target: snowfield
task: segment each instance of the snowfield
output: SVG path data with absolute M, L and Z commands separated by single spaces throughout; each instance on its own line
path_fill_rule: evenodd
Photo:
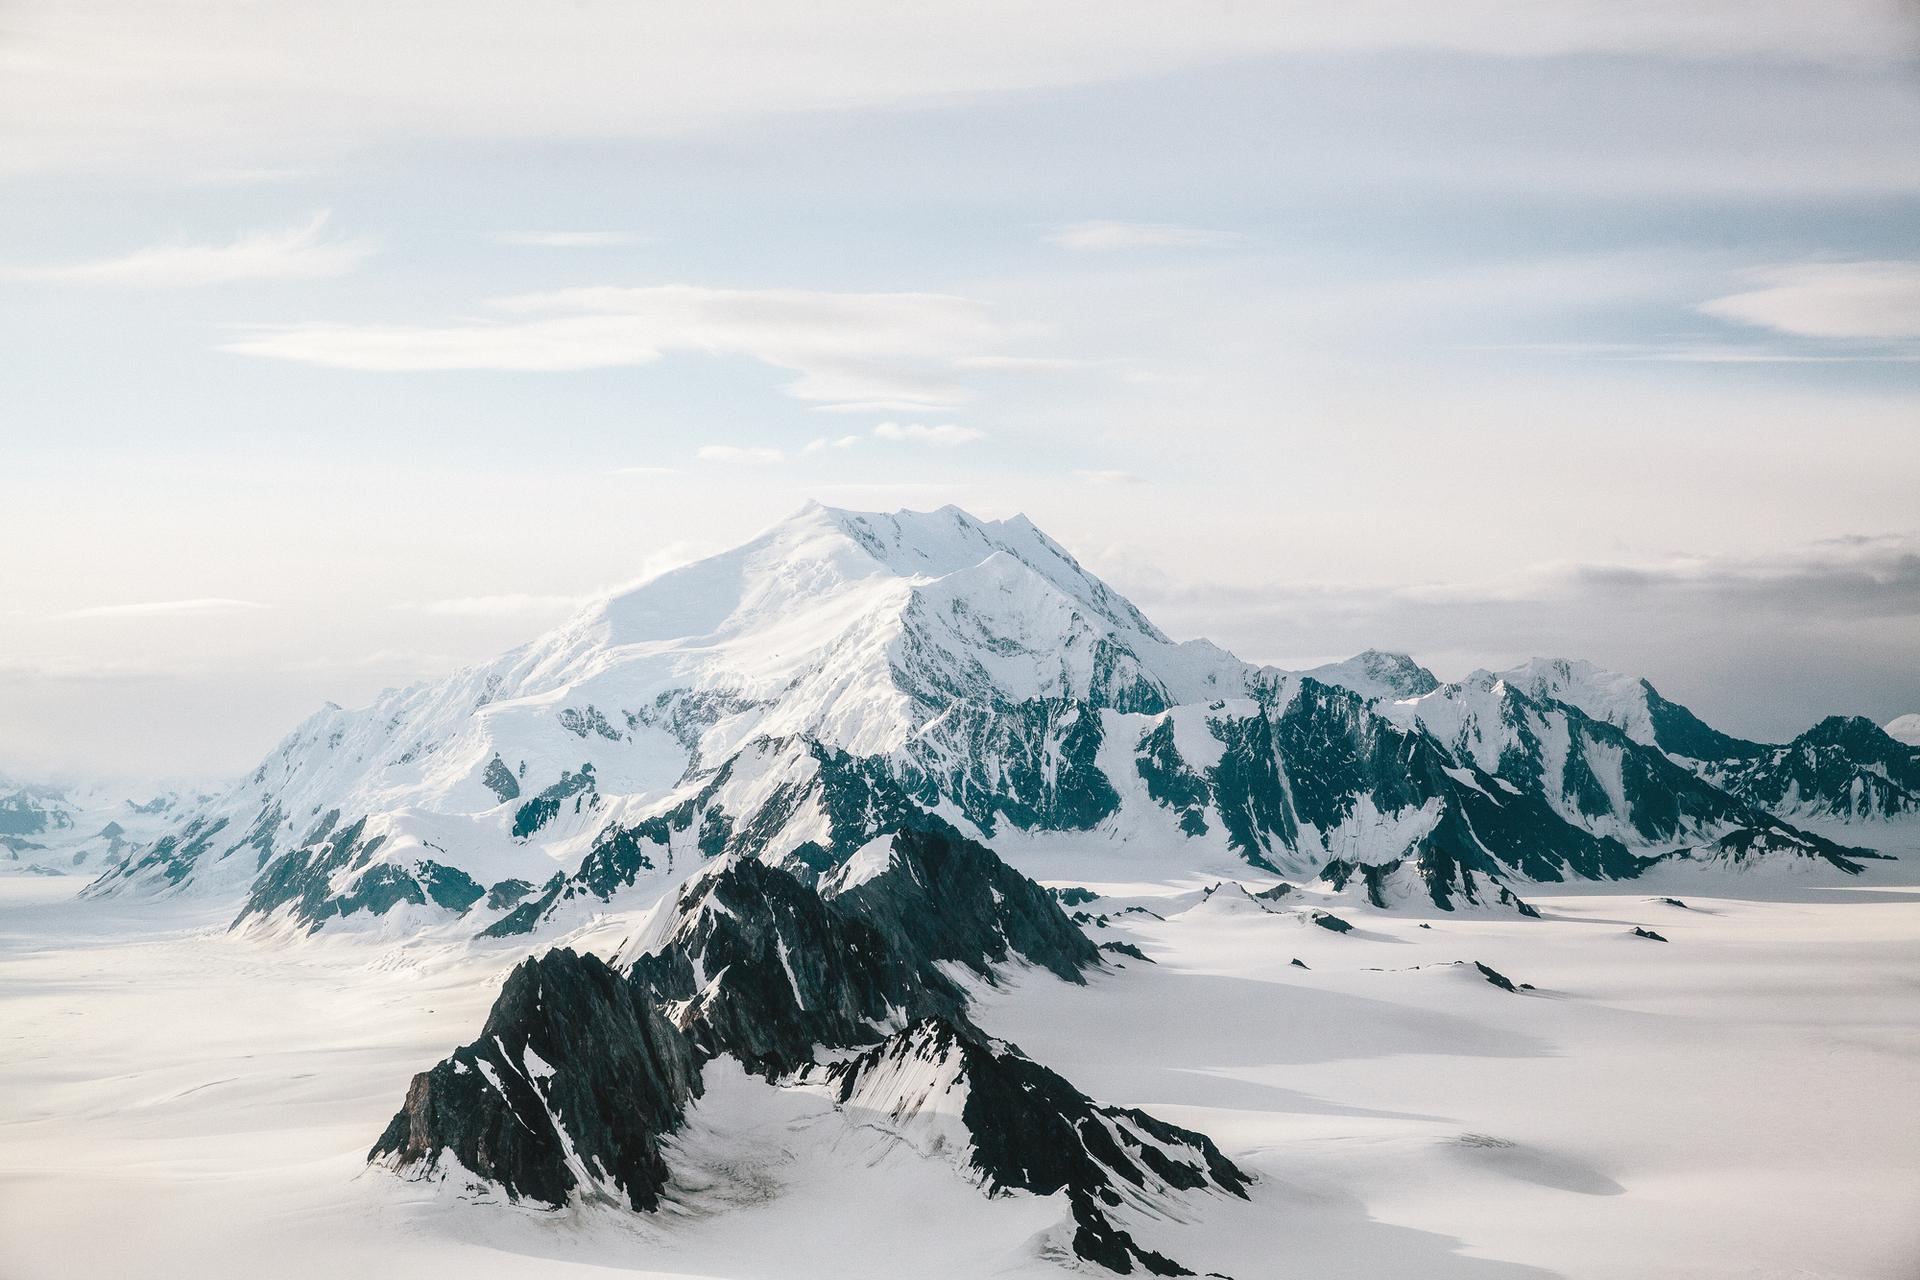
M 1076 987 L 1034 969 L 977 992 L 979 1022 L 1104 1101 L 1136 1106 L 1209 1136 L 1257 1179 L 1250 1202 L 1204 1196 L 1177 1230 L 1182 1262 L 1240 1277 L 1912 1277 L 1920 1260 L 1920 890 L 1911 856 L 1858 879 L 1691 870 L 1619 885 L 1534 886 L 1540 921 L 1496 913 L 1399 915 L 1341 902 L 1349 934 L 1311 926 L 1297 909 L 1201 909 L 1206 880 L 1154 880 L 1140 860 L 1108 861 L 1125 883 L 1086 878 L 1106 857 L 1095 850 L 1064 880 L 1096 890 L 1094 940 L 1131 942 L 1148 955 Z M 938 1107 L 906 1130 L 835 1108 L 814 1089 L 774 1087 L 716 1060 L 686 1128 L 670 1140 L 675 1178 L 660 1214 L 589 1203 L 553 1213 L 514 1206 L 467 1180 L 410 1181 L 364 1163 L 412 1075 L 470 1037 L 521 948 L 333 934 L 293 937 L 226 931 L 227 917 L 191 899 L 78 901 L 78 878 L 0 877 L 0 1273 L 9 1279 L 348 1275 L 761 1277 L 1054 1276 L 1068 1263 L 1061 1206 L 1026 1194 L 985 1197 L 941 1151 Z M 609 956 L 633 934 L 641 911 L 590 925 L 569 941 Z M 1057 852 L 1021 869 L 1050 878 L 1073 863 Z M 1474 961 L 1533 989 L 1501 990 Z

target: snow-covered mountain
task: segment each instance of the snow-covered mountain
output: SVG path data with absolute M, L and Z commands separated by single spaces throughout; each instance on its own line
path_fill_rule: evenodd
M 1882 726 L 1884 732 L 1895 740 L 1910 746 L 1920 747 L 1920 713 L 1908 713 L 1896 717 Z
M 1828 717 L 1785 745 L 1765 748 L 1749 756 L 1715 762 L 1702 771 L 1731 792 L 1774 811 L 1794 817 L 1857 820 L 1903 819 L 1920 816 L 1920 748 L 1898 739 L 1863 717 Z
M 1536 659 L 1495 677 L 1540 703 L 1558 702 L 1615 727 L 1636 742 L 1656 748 L 1707 781 L 1748 804 L 1786 818 L 1830 818 L 1854 821 L 1901 819 L 1920 813 L 1920 748 L 1891 732 L 1906 716 L 1883 729 L 1860 717 L 1829 717 L 1786 744 L 1770 745 L 1739 739 L 1712 729 L 1687 709 L 1662 697 L 1648 681 L 1604 670 L 1586 662 Z M 1477 673 L 1463 684 L 1486 683 L 1486 673 Z
M 1679 850 L 1812 858 L 1851 868 L 1854 853 L 1796 830 L 1672 760 L 1709 729 L 1644 685 L 1575 667 L 1443 686 L 1408 658 L 1371 652 L 1313 673 L 1255 667 L 1204 641 L 1176 643 L 1024 518 L 987 523 L 956 509 L 880 516 L 810 505 L 743 546 L 624 591 L 502 658 L 348 711 L 330 705 L 300 727 L 252 774 L 102 877 L 90 892 L 224 892 L 244 919 L 408 930 L 451 921 L 496 935 L 531 932 L 724 853 L 764 859 L 815 877 L 925 814 L 1012 857 L 1063 848 L 1215 871 L 1241 865 L 1306 878 L 1331 861 L 1403 869 L 1448 904 L 1504 899 L 1503 880 L 1628 876 Z

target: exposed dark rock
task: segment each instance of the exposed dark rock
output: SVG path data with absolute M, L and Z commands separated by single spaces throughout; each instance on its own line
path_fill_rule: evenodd
M 1351 923 L 1329 912 L 1318 910 L 1309 912 L 1309 919 L 1315 925 L 1333 932 L 1343 934 L 1351 931 L 1353 927 Z
M 1920 749 L 1891 737 L 1881 727 L 1862 717 L 1832 716 L 1782 746 L 1761 748 L 1755 753 L 1727 760 L 1704 770 L 1722 787 L 1766 810 L 1790 805 L 1791 812 L 1843 818 L 1888 818 L 1920 813 Z
M 502 803 L 519 798 L 521 790 L 513 772 L 496 753 L 485 768 L 481 781 Z
M 1654 931 L 1637 926 L 1631 930 L 1630 935 L 1662 943 L 1669 941 L 1665 937 Z
M 573 1195 L 620 1194 L 638 1210 L 655 1207 L 668 1175 L 661 1147 L 699 1091 L 699 1062 L 725 1053 L 766 1077 L 824 1080 L 843 1106 L 876 1078 L 875 1066 L 907 1055 L 933 1062 L 967 1090 L 963 1120 L 973 1140 L 965 1159 L 989 1191 L 1067 1192 L 1077 1255 L 1117 1271 L 1188 1274 L 1183 1266 L 1133 1239 L 1127 1217 L 1138 1205 L 1204 1189 L 1244 1196 L 1248 1178 L 1203 1137 L 1135 1111 L 1097 1105 L 1055 1074 L 977 1032 L 967 1020 L 967 997 L 942 968 L 956 964 L 991 979 L 993 966 L 1019 957 L 1075 981 L 1100 955 L 1043 889 L 1009 869 L 988 849 L 941 829 L 909 829 L 894 837 L 882 865 L 865 864 L 817 888 L 778 866 L 728 857 L 690 880 L 624 975 L 594 958 L 556 950 L 513 971 L 479 1039 L 420 1076 L 370 1156 L 402 1170 L 465 1171 L 500 1184 L 512 1198 L 555 1206 Z M 823 1068 L 814 1064 L 817 1049 L 857 1050 L 872 1046 Z M 1121 942 L 1116 953 L 1148 959 Z
M 1848 847 L 1809 832 L 1805 832 L 1774 819 L 1767 819 L 1764 824 L 1732 831 L 1698 850 L 1680 849 L 1667 856 L 1677 860 L 1686 860 L 1704 853 L 1709 857 L 1720 857 L 1736 864 L 1756 861 L 1764 857 L 1780 855 L 1818 859 L 1849 875 L 1863 872 L 1862 860 L 1880 860 L 1889 856 L 1868 849 Z
M 1209 830 L 1205 814 L 1211 793 L 1206 781 L 1190 768 L 1180 754 L 1174 740 L 1174 727 L 1171 719 L 1164 719 L 1140 738 L 1136 746 L 1136 770 L 1146 784 L 1149 796 L 1156 802 L 1175 811 L 1182 831 L 1189 836 L 1202 836 Z
M 1290 960 L 1290 965 L 1305 970 L 1311 968 L 1303 961 L 1297 957 Z
M 513 907 L 533 891 L 533 886 L 525 880 L 507 879 L 498 882 L 491 886 L 487 893 L 487 907 L 492 910 L 504 910 Z
M 879 931 L 896 954 L 959 963 L 991 982 L 994 967 L 1017 955 L 1075 984 L 1083 981 L 1081 970 L 1098 963 L 1096 948 L 1062 912 L 1051 895 L 1004 863 L 988 848 L 949 831 L 908 829 L 894 836 L 885 871 L 843 888 L 831 874 L 820 886 L 836 909 L 861 919 Z
M 636 985 L 708 1054 L 730 1053 L 758 1074 L 778 1077 L 812 1060 L 816 1046 L 849 1047 L 875 1043 L 895 1016 L 964 1018 L 965 995 L 950 979 L 912 954 L 896 955 L 879 929 L 823 900 L 816 891 L 784 870 L 757 861 L 735 859 L 700 873 L 681 891 L 669 931 L 660 946 L 637 959 L 631 972 Z
M 626 980 L 595 957 L 557 949 L 520 965 L 507 979 L 478 1039 L 412 1080 L 403 1106 L 368 1155 L 395 1168 L 445 1172 L 449 1156 L 468 1172 L 499 1184 L 512 1199 L 558 1207 L 576 1192 L 592 1195 L 618 1191 L 634 1209 L 653 1210 L 668 1176 L 659 1143 L 680 1124 L 690 1100 L 700 1094 L 699 1059 L 688 1041 Z M 582 1186 L 583 1177 L 602 1185 Z
M 1170 1199 L 1179 1193 L 1210 1190 L 1245 1198 L 1250 1179 L 1203 1135 L 1167 1124 L 1140 1111 L 1097 1104 L 1061 1077 L 1006 1045 L 950 1022 L 926 1020 L 910 1026 L 881 1045 L 809 1073 L 826 1082 L 838 1103 L 890 1114 L 896 1122 L 908 1120 L 919 1099 L 890 1095 L 888 1082 L 903 1075 L 946 1077 L 949 1090 L 964 1089 L 961 1119 L 973 1140 L 967 1161 L 990 1192 L 1013 1188 L 1045 1196 L 1065 1191 L 1076 1225 L 1073 1247 L 1078 1256 L 1124 1274 L 1138 1268 L 1157 1275 L 1193 1274 L 1179 1263 L 1137 1243 L 1123 1224 L 1130 1198 Z M 917 1070 L 901 1072 L 902 1063 L 913 1063 Z
M 583 763 L 577 772 L 563 773 L 558 781 L 546 788 L 516 811 L 512 831 L 515 839 L 527 839 L 558 815 L 564 803 L 571 801 L 575 812 L 598 797 L 593 768 L 591 762 Z
M 1356 863 L 1338 859 L 1330 861 L 1321 869 L 1321 880 L 1338 893 L 1357 880 L 1369 905 L 1381 908 L 1390 906 L 1384 890 L 1396 874 L 1406 871 L 1424 888 L 1427 898 L 1442 910 L 1453 911 L 1461 904 L 1506 907 L 1522 915 L 1537 918 L 1538 911 L 1515 894 L 1501 879 L 1490 860 L 1479 859 L 1482 869 L 1476 871 L 1445 851 L 1443 845 L 1423 842 L 1417 855 L 1382 864 Z
M 1155 963 L 1133 943 L 1114 941 L 1099 944 L 1099 950 L 1110 952 L 1148 963 Z
M 1488 983 L 1513 994 L 1517 991 L 1516 985 L 1509 978 L 1483 963 L 1475 961 L 1473 965 Z

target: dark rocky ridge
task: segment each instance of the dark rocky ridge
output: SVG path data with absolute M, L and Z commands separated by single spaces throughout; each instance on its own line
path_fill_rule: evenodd
M 877 1047 L 807 1073 L 825 1082 L 843 1107 L 857 1098 L 863 1111 L 886 1110 L 894 1121 L 906 1120 L 920 1099 L 889 1092 L 888 1080 L 905 1075 L 922 1081 L 929 1076 L 966 1091 L 960 1119 L 974 1140 L 967 1161 L 990 1193 L 1011 1189 L 1047 1195 L 1065 1191 L 1076 1226 L 1074 1253 L 1124 1275 L 1138 1267 L 1155 1275 L 1187 1275 L 1193 1272 L 1162 1254 L 1139 1244 L 1121 1222 L 1128 1207 L 1139 1206 L 1149 1212 L 1176 1193 L 1214 1189 L 1245 1199 L 1250 1180 L 1203 1135 L 1162 1122 L 1141 1111 L 1097 1104 L 1057 1074 L 1006 1045 L 950 1022 L 932 1019 L 912 1024 Z
M 598 959 L 560 949 L 520 964 L 507 979 L 478 1038 L 412 1081 L 404 1103 L 368 1156 L 403 1171 L 419 1165 L 442 1172 L 449 1156 L 468 1172 L 499 1184 L 510 1198 L 557 1206 L 577 1191 L 594 1197 L 616 1188 L 634 1209 L 653 1210 L 668 1176 L 659 1141 L 678 1126 L 690 1101 L 700 1094 L 699 1056 L 690 1041 L 645 998 L 643 990 Z
M 1078 1255 L 1117 1271 L 1186 1274 L 1185 1267 L 1135 1242 L 1115 1212 L 1127 1203 L 1207 1188 L 1243 1195 L 1248 1179 L 1205 1138 L 1134 1111 L 1099 1106 L 1055 1074 L 978 1032 L 968 1020 L 967 995 L 942 968 L 957 964 L 991 981 L 995 967 L 1018 959 L 1078 982 L 1101 954 L 1066 918 L 1052 897 L 980 845 L 930 827 L 898 833 L 882 866 L 825 894 L 790 870 L 743 857 L 718 861 L 689 881 L 628 971 L 562 949 L 522 964 L 507 981 L 479 1039 L 413 1080 L 403 1106 L 368 1156 L 402 1171 L 465 1172 L 500 1184 L 513 1199 L 558 1207 L 577 1196 L 619 1197 L 636 1210 L 654 1208 L 669 1175 L 661 1147 L 699 1093 L 702 1062 L 729 1055 L 772 1081 L 825 1071 L 843 1100 L 887 1054 L 930 1055 L 966 1077 L 972 1164 L 989 1188 L 1069 1193 Z M 825 1070 L 813 1065 L 818 1049 L 866 1050 Z
M 1082 983 L 1082 971 L 1098 963 L 1095 945 L 1063 914 L 1053 895 L 1004 863 L 986 847 L 956 834 L 910 828 L 894 837 L 885 871 L 844 888 L 844 877 L 826 877 L 820 887 L 833 906 L 860 919 L 879 931 L 896 954 L 916 955 L 922 963 L 941 960 L 957 962 L 992 983 L 995 967 L 1018 955 L 1068 981 Z
M 693 878 L 675 905 L 675 921 L 664 946 L 637 957 L 630 972 L 635 989 L 664 1010 L 707 1055 L 731 1054 L 759 1074 L 777 1078 L 811 1061 L 817 1047 L 852 1047 L 876 1043 L 896 1016 L 965 1018 L 966 997 L 956 984 L 917 953 L 893 951 L 884 935 L 857 916 L 839 909 L 789 872 L 754 860 L 733 860 Z
M 1890 737 L 1881 727 L 1862 717 L 1828 717 L 1784 746 L 1763 748 L 1707 766 L 1704 771 L 1726 790 L 1764 808 L 1785 808 L 1795 813 L 1850 819 L 1894 818 L 1920 813 L 1920 749 Z

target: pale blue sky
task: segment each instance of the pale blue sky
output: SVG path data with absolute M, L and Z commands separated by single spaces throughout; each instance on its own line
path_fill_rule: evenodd
M 525 639 L 587 594 L 744 537 L 811 497 L 854 508 L 961 504 L 990 517 L 1022 509 L 1178 635 L 1209 634 L 1249 658 L 1305 665 L 1373 644 L 1408 649 L 1447 676 L 1547 651 L 1639 671 L 1737 733 L 1784 737 L 1830 709 L 1886 717 L 1920 707 L 1920 29 L 1898 3 L 1352 5 L 927 7 L 906 24 L 894 9 L 726 7 L 342 5 L 325 24 L 289 6 L 169 1 L 139 6 L 20 6 L 0 44 L 0 446 L 0 769 L 172 773 L 243 768 L 322 697 L 350 703 Z

